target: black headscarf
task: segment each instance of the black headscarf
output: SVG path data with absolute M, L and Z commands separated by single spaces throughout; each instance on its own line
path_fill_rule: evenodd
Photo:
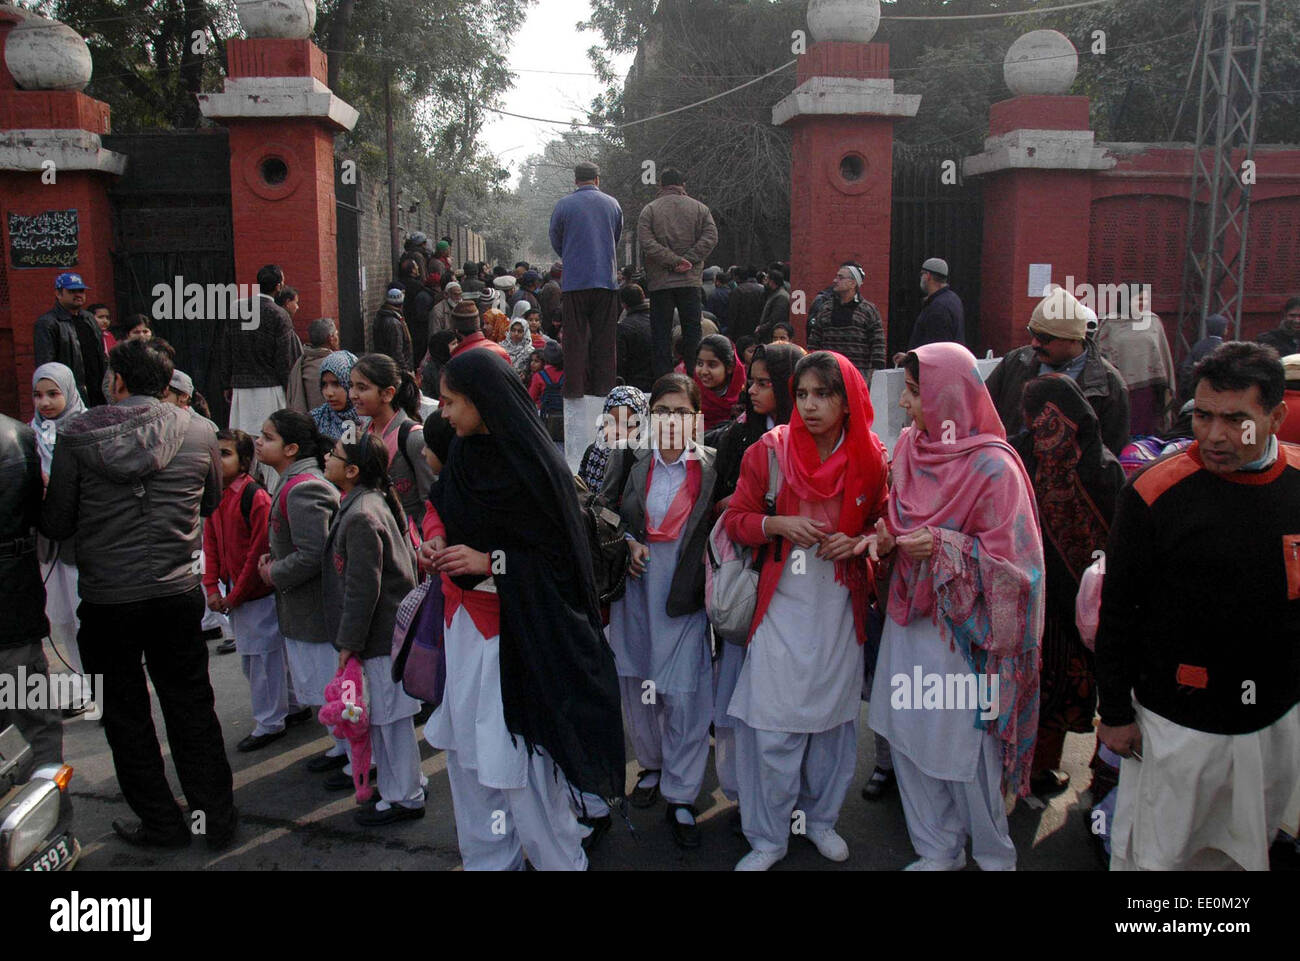
M 481 552 L 504 551 L 504 571 L 495 575 L 499 587 L 501 692 L 507 730 L 523 739 L 528 749 L 543 748 L 577 789 L 609 797 L 623 796 L 625 763 L 618 682 L 613 655 L 604 640 L 589 551 L 572 476 L 545 429 L 517 373 L 493 351 L 470 350 L 452 359 L 443 372 L 449 389 L 466 395 L 476 407 L 489 433 L 454 439 L 431 499 L 446 527 L 448 544 L 465 544 Z M 480 577 L 455 578 L 461 587 L 473 587 Z
M 745 413 L 744 421 L 727 422 L 705 437 L 706 445 L 715 447 L 717 451 L 716 467 L 718 476 L 714 491 L 715 501 L 732 495 L 738 482 L 741 462 L 745 451 L 767 431 L 767 416 L 754 414 L 749 393 L 746 389 L 743 400 Z M 751 377 L 753 363 L 761 360 L 767 369 L 776 400 L 776 406 L 770 415 L 775 425 L 788 424 L 794 406 L 791 384 L 794 368 L 803 353 L 796 345 L 773 343 L 758 346 L 751 360 Z

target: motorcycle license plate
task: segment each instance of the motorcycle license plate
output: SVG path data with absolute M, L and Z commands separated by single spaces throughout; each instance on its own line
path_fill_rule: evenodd
M 40 855 L 29 863 L 25 870 L 32 871 L 56 871 L 71 860 L 73 852 L 72 843 L 68 835 L 63 835 Z

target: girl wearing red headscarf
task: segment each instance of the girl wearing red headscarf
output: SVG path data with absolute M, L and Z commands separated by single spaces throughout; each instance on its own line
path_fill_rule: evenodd
M 871 554 L 892 560 L 885 624 L 869 706 L 868 724 L 889 741 L 910 836 L 919 858 L 907 870 L 958 870 L 965 864 L 964 843 L 970 836 L 973 855 L 983 870 L 1014 870 L 1016 855 L 1007 827 L 1007 800 L 1027 793 L 1037 727 L 1039 647 L 1044 621 L 1044 556 L 1032 484 L 1016 452 L 1007 444 L 1000 418 L 969 351 L 953 342 L 920 346 L 904 358 L 905 384 L 899 403 L 914 419 L 895 444 L 888 512 L 871 539 Z
M 698 346 L 694 377 L 700 392 L 703 417 L 703 429 L 707 431 L 734 418 L 738 412 L 746 381 L 745 365 L 740 361 L 730 340 L 719 333 L 702 338 Z
M 766 547 L 746 658 L 727 710 L 735 726 L 737 776 L 743 830 L 753 850 L 737 864 L 737 870 L 766 870 L 786 855 L 792 811 L 802 811 L 806 835 L 830 861 L 846 860 L 848 846 L 833 828 L 856 766 L 858 717 L 871 571 L 864 557 L 869 544 L 866 534 L 885 509 L 887 494 L 885 449 L 872 430 L 873 414 L 867 387 L 859 371 L 842 355 L 819 350 L 797 362 L 791 384 L 796 406 L 789 422 L 768 432 L 744 454 L 739 482 L 723 519 L 728 535 L 739 543 Z M 764 508 L 771 459 L 782 475 L 773 517 Z

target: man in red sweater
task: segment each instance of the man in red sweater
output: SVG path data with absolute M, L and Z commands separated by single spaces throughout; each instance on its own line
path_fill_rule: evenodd
M 1268 850 L 1300 775 L 1300 447 L 1278 442 L 1276 432 L 1287 416 L 1282 365 L 1271 347 L 1229 341 L 1204 358 L 1193 371 L 1195 444 L 1140 471 L 1122 490 L 1109 540 L 1096 652 L 1101 742 L 1123 758 L 1112 835 L 1111 870 L 1268 870 Z

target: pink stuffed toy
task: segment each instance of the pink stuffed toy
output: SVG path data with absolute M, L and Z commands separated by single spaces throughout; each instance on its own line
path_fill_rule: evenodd
M 357 800 L 362 803 L 372 797 L 373 789 L 369 783 L 371 760 L 370 724 L 364 701 L 363 687 L 364 677 L 361 659 L 354 656 L 340 669 L 324 691 L 325 702 L 318 714 L 320 722 L 330 729 L 334 737 L 348 740 L 351 748 L 350 754 Z

